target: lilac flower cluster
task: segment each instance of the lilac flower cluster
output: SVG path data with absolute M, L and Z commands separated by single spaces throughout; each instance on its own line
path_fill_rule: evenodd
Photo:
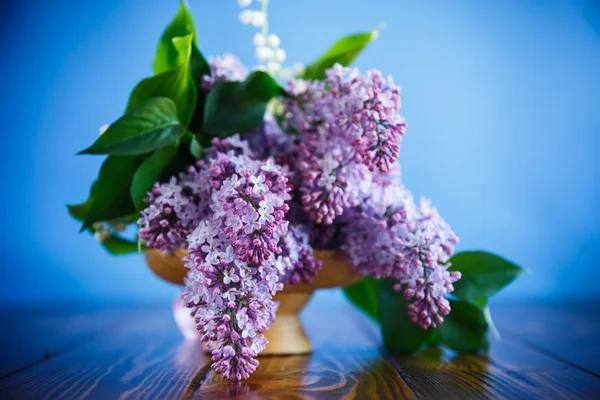
M 141 217 L 138 222 L 140 238 L 145 241 L 147 247 L 160 249 L 164 253 L 168 253 L 177 248 L 183 248 L 187 246 L 186 238 L 194 230 L 198 223 L 208 212 L 209 189 L 202 183 L 208 173 L 202 169 L 203 162 L 199 161 L 196 166 L 190 166 L 186 172 L 180 173 L 178 177 L 172 177 L 166 184 L 155 183 L 146 200 L 149 206 L 141 212 Z
M 278 257 L 277 262 L 284 267 L 284 271 L 282 279 L 284 284 L 309 283 L 322 267 L 321 261 L 315 260 L 313 256 L 308 233 L 304 226 L 296 224 L 289 227 L 288 233 L 280 243 L 281 253 Z
M 247 378 L 259 364 L 254 357 L 264 349 L 266 342 L 263 333 L 274 319 L 277 304 L 272 298 L 275 293 L 283 288 L 283 283 L 309 282 L 321 265 L 313 258 L 306 231 L 300 226 L 290 226 L 285 216 L 289 209 L 291 187 L 288 183 L 288 169 L 275 164 L 271 158 L 265 161 L 256 159 L 247 142 L 235 136 L 221 140 L 213 140 L 213 146 L 206 151 L 207 157 L 166 184 L 156 184 L 149 196 L 150 206 L 142 212 L 140 235 L 146 242 L 147 246 L 169 251 L 177 247 L 187 248 L 189 254 L 184 261 L 189 270 L 182 298 L 191 307 L 203 340 L 212 353 L 213 369 L 228 379 L 238 380 Z
M 279 278 L 281 265 L 276 265 L 274 254 L 279 252 L 276 241 L 287 233 L 288 223 L 284 217 L 289 208 L 285 202 L 290 198 L 285 171 L 279 167 L 267 167 L 247 156 L 244 150 L 245 146 L 236 139 L 214 142 L 212 158 L 207 166 L 210 173 L 212 192 L 211 208 L 212 214 L 201 222 L 188 239 L 189 256 L 183 260 L 190 269 L 184 292 L 184 299 L 189 306 L 194 308 L 194 316 L 208 350 L 212 352 L 213 369 L 228 379 L 238 380 L 247 378 L 259 365 L 255 358 L 264 348 L 266 341 L 262 333 L 274 318 L 277 305 L 272 299 L 275 292 L 283 288 Z
M 404 120 L 398 113 L 400 106 L 400 90 L 389 77 L 386 81 L 379 71 L 373 70 L 361 76 L 356 69 L 345 68 L 338 64 L 326 71 L 325 79 L 321 81 L 304 82 L 290 81 L 289 91 L 297 96 L 285 102 L 284 129 L 297 135 L 296 158 L 298 169 L 297 183 L 305 212 L 318 224 L 330 224 L 347 209 L 358 205 L 363 194 L 363 187 L 372 180 L 369 172 L 374 170 L 389 171 L 398 157 L 401 140 L 406 128 Z
M 267 344 L 264 333 L 274 319 L 278 304 L 272 297 L 286 285 L 311 281 L 321 268 L 321 262 L 314 258 L 313 248 L 343 249 L 356 273 L 396 280 L 394 288 L 409 301 L 409 314 L 413 322 L 424 329 L 441 324 L 450 309 L 446 295 L 453 291 L 453 283 L 460 278 L 460 273 L 448 271 L 450 257 L 458 239 L 428 200 L 415 201 L 412 195 L 400 182 L 400 170 L 397 159 L 406 125 L 400 114 L 400 91 L 390 78 L 385 79 L 375 70 L 362 75 L 356 70 L 337 65 L 326 71 L 323 81 L 291 80 L 287 88 L 291 95 L 266 113 L 262 126 L 252 132 L 245 132 L 223 139 L 213 139 L 212 146 L 205 150 L 203 159 L 166 183 L 156 184 L 148 196 L 148 205 L 140 219 L 140 236 L 148 246 L 167 252 L 179 247 L 189 250 L 184 262 L 189 269 L 182 297 L 192 313 L 202 340 L 212 355 L 213 369 L 227 379 L 238 380 L 247 378 L 258 366 L 256 357 Z M 233 55 L 209 59 L 213 75 L 204 79 L 203 88 L 208 91 L 218 82 L 244 79 L 248 72 Z
M 398 292 L 403 292 L 405 298 L 411 302 L 408 311 L 412 321 L 424 329 L 437 326 L 443 322 L 443 316 L 449 313 L 450 307 L 445 295 L 453 291 L 453 283 L 460 278 L 460 273 L 447 271 L 449 265 L 448 260 L 454 250 L 453 244 L 458 243 L 458 238 L 431 205 L 429 200 L 423 198 L 417 205 L 408 190 L 397 183 L 387 183 L 373 189 L 373 194 L 358 208 L 349 213 L 344 231 L 346 240 L 342 248 L 348 255 L 357 272 L 379 278 L 391 278 L 400 281 L 393 288 Z

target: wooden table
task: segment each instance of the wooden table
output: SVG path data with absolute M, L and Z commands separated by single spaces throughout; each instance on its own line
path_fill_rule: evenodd
M 322 301 L 310 305 L 303 315 L 303 321 L 316 349 L 311 356 L 265 357 L 260 359 L 260 367 L 250 380 L 237 385 L 222 381 L 210 371 L 207 357 L 196 343 L 182 340 L 173 322 L 168 305 L 148 307 L 111 307 L 79 309 L 4 310 L 1 315 L 1 332 L 0 399 L 99 399 L 246 398 L 253 399 L 280 398 L 337 399 L 341 398 L 378 399 L 428 398 L 458 399 L 481 398 L 540 399 L 577 398 L 600 399 L 600 303 L 553 305 L 545 304 L 501 305 L 493 308 L 503 340 L 494 343 L 489 356 L 456 355 L 446 351 L 430 350 L 416 357 L 406 357 L 387 354 L 380 349 L 380 336 L 376 325 L 343 301 Z

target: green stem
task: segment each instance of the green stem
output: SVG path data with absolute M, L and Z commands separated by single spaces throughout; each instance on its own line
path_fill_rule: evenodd
M 264 22 L 261 33 L 266 37 L 268 33 L 268 8 L 269 0 L 261 0 L 261 10 L 264 15 Z
M 500 334 L 491 316 L 491 315 L 488 304 L 483 309 L 483 313 L 486 321 L 492 334 L 497 341 L 500 341 Z

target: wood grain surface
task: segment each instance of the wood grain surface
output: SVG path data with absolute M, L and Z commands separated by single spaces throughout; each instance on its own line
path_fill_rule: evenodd
M 197 343 L 182 340 L 173 322 L 168 303 L 163 306 L 70 309 L 2 310 L 0 316 L 0 399 L 344 399 L 422 399 L 476 399 L 499 398 L 522 399 L 600 399 L 600 334 L 599 301 L 580 304 L 519 304 L 494 306 L 495 318 L 503 339 L 494 343 L 489 355 L 458 355 L 449 351 L 431 349 L 413 357 L 388 354 L 380 348 L 380 336 L 377 326 L 337 296 L 330 296 L 324 301 L 317 296 L 302 313 L 302 320 L 315 350 L 311 355 L 261 357 L 259 368 L 249 380 L 238 384 L 227 383 L 211 371 L 208 358 Z

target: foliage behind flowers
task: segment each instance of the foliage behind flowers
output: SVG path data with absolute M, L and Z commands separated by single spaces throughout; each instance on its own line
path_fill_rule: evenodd
M 411 353 L 430 345 L 445 345 L 457 351 L 480 351 L 488 349 L 487 333 L 493 326 L 486 299 L 512 281 L 522 270 L 514 264 L 486 252 L 466 252 L 453 255 L 458 238 L 427 199 L 416 202 L 409 190 L 400 183 L 400 168 L 397 161 L 406 124 L 399 112 L 401 107 L 400 88 L 375 69 L 364 74 L 347 66 L 376 35 L 377 31 L 348 36 L 335 43 L 325 54 L 308 67 L 281 68 L 286 56 L 277 37 L 267 31 L 267 0 L 261 0 L 260 10 L 244 9 L 239 19 L 262 29 L 253 39 L 260 64 L 251 74 L 231 53 L 206 60 L 197 48 L 195 27 L 184 2 L 161 38 L 155 60 L 155 75 L 141 81 L 133 90 L 125 113 L 82 154 L 107 154 L 87 201 L 68 209 L 111 253 L 122 254 L 144 246 L 168 253 L 177 248 L 187 248 L 189 255 L 182 260 L 189 269 L 182 296 L 193 314 L 208 350 L 212 352 L 213 370 L 232 380 L 246 379 L 258 366 L 257 356 L 267 344 L 263 334 L 275 317 L 278 303 L 272 297 L 286 285 L 312 281 L 322 264 L 313 257 L 313 249 L 326 248 L 344 251 L 353 270 L 367 277 L 344 291 L 350 300 L 381 324 L 385 346 L 392 351 Z M 124 226 L 138 220 L 138 238 L 130 240 L 122 233 Z M 252 1 L 239 1 L 246 8 Z M 278 82 L 289 77 L 283 88 Z

